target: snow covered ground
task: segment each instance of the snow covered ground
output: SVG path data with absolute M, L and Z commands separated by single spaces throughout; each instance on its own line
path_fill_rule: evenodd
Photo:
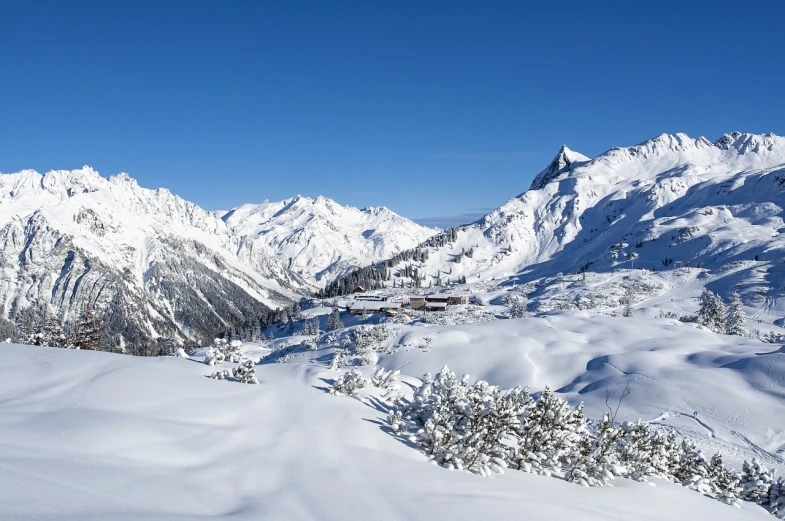
M 207 378 L 215 369 L 194 358 L 138 358 L 114 354 L 1 344 L 0 393 L 0 515 L 1 519 L 106 520 L 196 519 L 201 518 L 338 520 L 371 518 L 384 520 L 445 519 L 560 519 L 711 520 L 773 519 L 763 509 L 747 502 L 737 509 L 676 485 L 653 479 L 654 486 L 617 478 L 613 487 L 585 488 L 557 479 L 510 471 L 488 478 L 438 467 L 414 447 L 391 435 L 385 421 L 387 407 L 374 389 L 361 392 L 361 400 L 327 394 L 332 382 L 342 373 L 328 369 L 334 348 L 324 341 L 316 351 L 296 350 L 288 363 L 263 363 L 255 367 L 260 386 Z M 755 456 L 782 476 L 785 440 L 785 351 L 779 346 L 743 338 L 717 335 L 677 321 L 644 317 L 618 318 L 571 310 L 527 318 L 459 325 L 391 324 L 394 333 L 378 352 L 378 366 L 401 370 L 403 383 L 414 384 L 425 371 L 436 372 L 444 365 L 503 386 L 530 385 L 535 392 L 548 384 L 574 404 L 585 400 L 590 418 L 603 413 L 606 388 L 616 396 L 628 381 L 633 391 L 623 404 L 620 419 L 645 419 L 695 440 L 710 454 L 719 450 L 733 467 Z M 262 346 L 248 345 L 247 350 L 257 356 L 266 352 Z M 368 378 L 375 366 L 360 368 Z

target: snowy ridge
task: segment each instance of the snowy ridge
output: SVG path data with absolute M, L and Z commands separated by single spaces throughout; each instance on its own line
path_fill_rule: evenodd
M 341 205 L 330 199 L 321 196 L 314 199 L 298 196 L 279 202 L 243 205 L 226 213 L 222 219 L 242 237 L 243 244 L 250 244 L 264 255 L 281 260 L 296 274 L 315 284 L 323 285 L 327 282 L 357 266 L 365 266 L 412 247 L 434 234 L 436 230 L 424 227 L 398 215 L 384 207 L 372 207 L 361 209 Z
M 724 135 L 715 142 L 682 134 L 664 134 L 635 146 L 612 149 L 590 160 L 564 147 L 548 167 L 535 180 L 530 190 L 512 199 L 477 222 L 459 229 L 454 243 L 430 250 L 426 263 L 414 262 L 427 286 L 437 280 L 499 281 L 517 278 L 523 281 L 586 269 L 593 272 L 608 272 L 620 268 L 672 269 L 676 266 L 701 265 L 714 272 L 734 262 L 759 261 L 734 274 L 732 286 L 715 288 L 726 294 L 733 290 L 741 290 L 746 303 L 768 299 L 768 309 L 785 314 L 785 305 L 777 300 L 785 271 L 780 260 L 785 254 L 783 210 L 785 206 L 785 138 L 769 134 L 755 135 L 735 132 Z M 760 270 L 765 271 L 763 290 L 760 284 Z
M 237 319 L 252 318 L 260 304 L 276 306 L 287 302 L 312 287 L 277 261 L 243 245 L 221 218 L 163 189 L 143 189 L 127 173 L 105 178 L 89 167 L 71 171 L 52 171 L 43 175 L 30 170 L 0 176 L 0 291 L 5 315 L 15 318 L 27 310 L 33 313 L 50 312 L 65 321 L 74 321 L 88 305 L 110 310 L 109 328 L 120 346 L 130 341 L 147 345 L 159 337 L 196 339 L 220 330 Z M 218 299 L 230 301 L 219 309 Z

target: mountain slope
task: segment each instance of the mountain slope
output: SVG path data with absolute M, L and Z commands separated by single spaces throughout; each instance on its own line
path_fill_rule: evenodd
M 252 245 L 243 244 L 220 218 L 164 190 L 145 190 L 124 173 L 106 179 L 87 167 L 72 171 L 51 171 L 44 175 L 31 171 L 0 175 L 0 293 L 4 313 L 20 323 L 39 320 L 45 311 L 73 325 L 87 307 L 96 306 L 104 312 L 110 343 L 121 347 L 131 344 L 130 351 L 153 352 L 156 338 L 202 339 L 232 325 L 257 317 L 266 307 L 286 303 L 311 286 L 276 261 L 265 256 Z
M 243 237 L 243 244 L 248 244 L 270 257 L 281 259 L 292 271 L 313 283 L 321 285 L 357 266 L 365 266 L 412 247 L 434 234 L 436 230 L 424 227 L 398 215 L 383 206 L 360 209 L 341 205 L 324 197 L 314 199 L 298 196 L 281 202 L 243 205 L 228 212 L 223 216 L 224 221 Z
M 512 199 L 477 222 L 460 228 L 451 242 L 429 250 L 426 263 L 414 262 L 426 286 L 438 279 L 454 281 L 466 276 L 467 282 L 487 280 L 528 279 L 576 271 L 584 267 L 592 271 L 607 272 L 618 267 L 656 269 L 698 264 L 715 271 L 735 261 L 754 261 L 757 254 L 759 264 L 736 276 L 733 286 L 721 290 L 741 289 L 746 299 L 769 299 L 769 307 L 782 308 L 777 299 L 785 274 L 781 260 L 785 254 L 783 211 L 785 204 L 785 139 L 779 136 L 730 133 L 715 142 L 702 138 L 693 139 L 683 134 L 662 135 L 634 147 L 615 148 L 590 160 L 563 147 L 552 163 L 534 179 L 531 189 Z M 760 269 L 766 270 L 763 294 L 757 282 Z

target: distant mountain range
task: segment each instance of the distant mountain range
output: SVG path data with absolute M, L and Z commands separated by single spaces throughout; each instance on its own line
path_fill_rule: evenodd
M 285 305 L 360 267 L 381 263 L 391 268 L 389 281 L 408 282 L 415 266 L 421 283 L 521 280 L 580 270 L 607 271 L 620 267 L 659 269 L 688 264 L 717 269 L 742 260 L 766 263 L 738 274 L 734 288 L 770 307 L 779 308 L 778 297 L 785 282 L 785 221 L 785 138 L 733 132 L 715 141 L 667 133 L 635 146 L 612 149 L 592 159 L 563 147 L 527 190 L 472 224 L 460 226 L 427 247 L 427 258 L 395 255 L 417 246 L 436 233 L 382 207 L 355 209 L 322 197 L 314 199 L 299 196 L 280 202 L 244 205 L 227 212 L 208 212 L 164 189 L 146 190 L 125 174 L 104 178 L 88 167 L 75 171 L 23 172 L 0 175 L 0 289 L 5 316 L 15 321 L 38 320 L 45 312 L 68 324 L 92 305 L 102 310 L 112 341 L 133 351 L 153 352 L 157 338 L 203 340 L 223 329 L 252 321 L 268 308 Z
M 242 206 L 221 217 L 162 189 L 146 190 L 125 174 L 104 178 L 87 166 L 80 170 L 39 173 L 31 171 L 0 175 L 0 292 L 5 316 L 19 323 L 40 321 L 45 313 L 69 324 L 78 319 L 86 308 L 94 306 L 104 311 L 106 329 L 116 345 L 154 353 L 157 338 L 204 340 L 229 327 L 255 320 L 265 308 L 282 306 L 315 290 L 319 284 L 351 267 L 371 263 L 419 242 L 433 232 L 382 208 L 357 209 L 345 207 L 322 197 L 314 200 L 299 197 L 279 203 Z

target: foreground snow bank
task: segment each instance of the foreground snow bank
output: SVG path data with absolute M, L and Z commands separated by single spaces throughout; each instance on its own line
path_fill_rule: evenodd
M 211 367 L 183 358 L 143 359 L 111 354 L 3 344 L 0 372 L 0 516 L 4 520 L 38 519 L 59 520 L 179 520 L 200 518 L 338 520 L 363 519 L 401 520 L 414 519 L 520 519 L 523 512 L 532 519 L 738 520 L 771 518 L 763 509 L 745 504 L 742 509 L 732 508 L 675 485 L 658 481 L 656 487 L 622 480 L 613 488 L 587 489 L 561 481 L 515 472 L 487 479 L 468 473 L 447 471 L 429 463 L 425 456 L 385 432 L 385 412 L 353 399 L 336 399 L 327 393 L 337 374 L 322 367 L 319 352 L 299 363 L 258 365 L 259 386 L 240 385 L 208 379 Z

